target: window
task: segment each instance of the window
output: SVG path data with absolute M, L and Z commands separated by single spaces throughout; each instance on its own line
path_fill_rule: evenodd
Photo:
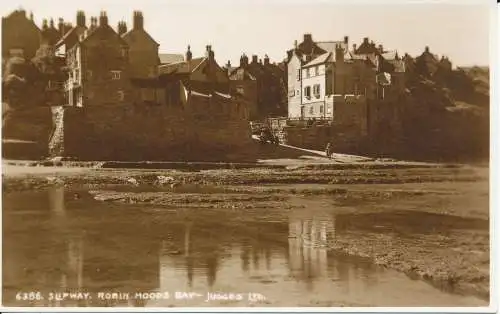
M 324 112 L 324 107 L 322 104 L 320 107 L 320 114 L 323 114 Z
M 311 96 L 310 94 L 311 90 L 310 86 L 308 86 L 304 88 L 304 96 L 309 99 Z
M 300 90 L 297 89 L 295 94 L 296 96 L 300 96 Z
M 296 72 L 296 80 L 299 81 L 300 79 L 300 70 L 299 68 Z
M 309 109 L 309 113 L 310 115 L 314 115 L 314 108 L 312 105 Z
M 315 75 L 318 76 L 319 74 L 319 66 L 316 66 L 315 69 Z
M 295 96 L 295 90 L 290 90 L 288 94 L 289 97 L 291 97 Z
M 79 82 L 80 80 L 80 73 L 79 69 L 75 69 L 74 72 L 74 78 L 76 82 Z
M 111 78 L 114 80 L 119 80 L 121 77 L 121 71 L 111 71 Z
M 244 90 L 243 86 L 237 86 L 236 89 L 237 93 L 241 94 L 239 95 L 244 95 Z
M 120 90 L 117 92 L 118 98 L 119 101 L 124 101 L 124 97 L 125 95 L 123 91 Z
M 310 76 L 310 68 L 307 68 L 306 71 L 306 78 L 309 78 Z
M 121 54 L 123 58 L 126 58 L 127 56 L 127 49 L 126 48 L 122 48 L 121 50 Z
M 24 50 L 19 48 L 13 48 L 12 50 L 11 48 L 9 52 L 11 57 L 24 57 Z
M 313 93 L 316 98 L 320 98 L 320 86 L 319 84 L 315 84 L 313 87 Z

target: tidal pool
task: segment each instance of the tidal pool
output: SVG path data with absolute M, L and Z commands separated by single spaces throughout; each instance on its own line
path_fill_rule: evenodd
M 452 294 L 438 289 L 423 281 L 412 279 L 402 273 L 377 266 L 366 259 L 348 256 L 328 249 L 335 240 L 338 232 L 347 228 L 356 228 L 357 217 L 337 215 L 332 211 L 290 209 L 275 215 L 265 210 L 232 211 L 228 209 L 194 208 L 154 208 L 150 205 L 126 204 L 95 201 L 86 191 L 63 190 L 62 186 L 45 191 L 15 192 L 3 194 L 3 306 L 147 306 L 158 307 L 181 306 L 461 306 L 486 306 L 485 301 L 474 297 Z

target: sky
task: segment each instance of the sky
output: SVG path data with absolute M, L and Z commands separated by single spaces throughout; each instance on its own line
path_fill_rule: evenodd
M 0 5 L 2 17 L 21 7 L 34 14 L 35 22 L 40 26 L 44 18 L 57 20 L 61 17 L 75 25 L 77 10 L 85 10 L 88 24 L 91 16 L 98 16 L 100 11 L 106 11 L 111 25 L 116 28 L 118 21 L 126 20 L 128 28 L 132 28 L 132 12 L 137 9 L 143 12 L 145 28 L 160 45 L 159 52 L 184 54 L 189 44 L 194 57 L 204 55 L 205 45 L 211 45 L 218 63 L 223 66 L 229 59 L 233 66 L 238 64 L 242 52 L 250 56 L 256 54 L 262 59 L 266 53 L 273 62 L 280 62 L 285 58 L 287 50 L 292 49 L 295 41 L 301 42 L 304 33 L 311 33 L 314 41 L 342 40 L 344 36 L 349 36 L 349 45 L 361 43 L 363 37 L 367 37 L 388 49 L 417 56 L 428 46 L 433 53 L 449 57 L 455 66 L 490 65 L 490 29 L 495 1 L 466 0 L 444 1 L 428 0 L 370 1 L 352 0 L 348 2 L 339 0 L 236 0 L 151 0 L 131 1 L 108 0 L 100 1 L 90 0 L 77 2 L 48 0 L 25 0 L 21 1 L 3 1 Z

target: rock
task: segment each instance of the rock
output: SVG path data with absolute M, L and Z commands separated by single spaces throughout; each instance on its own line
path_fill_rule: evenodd
M 131 178 L 127 178 L 126 181 L 131 184 L 135 185 L 139 185 L 138 181 L 134 178 L 132 176 Z

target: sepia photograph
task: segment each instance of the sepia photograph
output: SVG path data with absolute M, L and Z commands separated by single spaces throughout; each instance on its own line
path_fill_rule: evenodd
M 56 1 L 16 0 L 1 3 L 2 99 L 2 238 L 1 303 L 2 309 L 111 308 L 190 308 L 203 309 L 300 308 L 304 311 L 347 308 L 436 308 L 490 309 L 495 306 L 493 284 L 493 206 L 490 202 L 490 107 L 499 97 L 490 88 L 498 38 L 497 3 L 493 1 L 229 0 Z

